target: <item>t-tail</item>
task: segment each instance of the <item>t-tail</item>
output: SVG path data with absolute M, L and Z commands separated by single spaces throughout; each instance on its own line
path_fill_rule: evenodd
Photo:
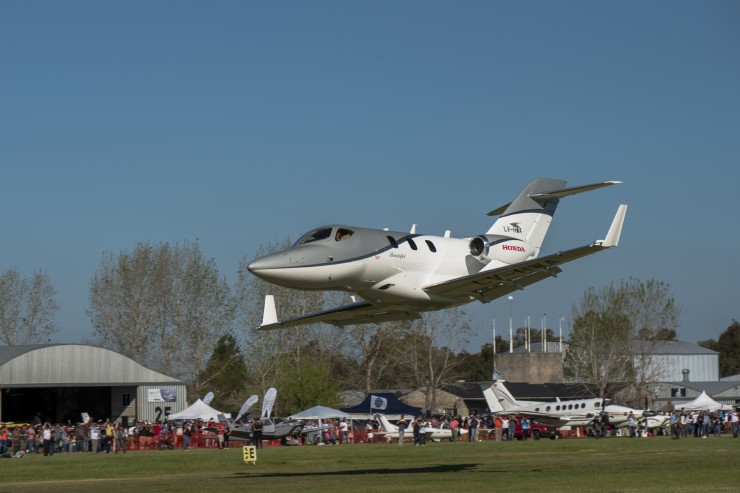
M 378 414 L 377 416 L 379 420 L 381 428 L 385 433 L 394 433 L 398 432 L 398 427 L 390 423 L 386 416 L 382 414 Z
M 545 237 L 560 199 L 564 197 L 620 183 L 619 181 L 608 181 L 575 187 L 565 188 L 566 182 L 558 179 L 537 179 L 530 182 L 511 203 L 502 206 L 488 213 L 489 216 L 500 215 L 485 235 L 498 235 L 517 239 L 525 242 L 534 249 L 533 258 L 538 256 Z
M 495 381 L 490 388 L 484 390 L 484 395 L 491 410 L 491 412 L 508 412 L 515 411 L 521 408 L 522 406 L 513 396 L 508 390 L 503 383 L 503 381 Z

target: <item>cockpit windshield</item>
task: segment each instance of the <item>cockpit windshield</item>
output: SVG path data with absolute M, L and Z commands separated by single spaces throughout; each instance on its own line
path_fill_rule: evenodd
M 294 245 L 301 245 L 329 238 L 331 236 L 332 228 L 320 228 L 310 232 L 306 234 L 297 241 Z
M 295 244 L 295 246 L 300 245 L 304 245 L 310 243 L 327 239 L 332 237 L 332 232 L 335 228 L 327 227 L 323 227 L 309 232 L 300 238 Z M 341 241 L 349 239 L 354 233 L 352 230 L 346 228 L 338 227 L 333 237 L 335 241 Z

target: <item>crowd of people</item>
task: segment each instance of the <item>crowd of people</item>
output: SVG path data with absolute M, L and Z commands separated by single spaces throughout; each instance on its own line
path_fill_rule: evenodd
M 723 432 L 730 433 L 732 437 L 737 438 L 740 434 L 740 416 L 737 411 L 721 411 L 706 411 L 680 412 L 672 413 L 670 417 L 670 426 L 672 433 L 674 439 L 685 438 L 691 436 L 699 438 L 706 438 L 710 436 L 716 437 L 720 437 Z
M 200 440 L 198 446 L 215 446 L 222 449 L 229 448 L 230 429 L 222 423 L 198 421 L 181 423 L 137 422 L 127 427 L 118 422 L 100 420 L 70 425 L 39 423 L 12 425 L 0 424 L 0 456 L 7 457 L 35 453 L 49 456 L 60 453 L 124 453 L 128 450 L 164 448 L 173 449 L 178 446 L 187 451 L 194 437 Z M 398 422 L 400 445 L 409 437 L 417 445 L 426 445 L 425 435 L 428 427 L 449 429 L 453 441 L 477 442 L 483 437 L 500 441 L 514 440 L 517 428 L 522 439 L 527 440 L 532 423 L 527 417 L 503 415 L 437 416 L 429 418 L 422 416 L 407 420 L 403 415 Z M 676 439 L 694 436 L 698 438 L 719 437 L 724 433 L 736 438 L 740 435 L 740 416 L 737 411 L 679 411 L 670 414 L 670 421 L 664 432 Z M 355 441 L 350 420 L 340 418 L 319 434 L 302 437 L 301 443 L 347 444 Z M 609 436 L 613 431 L 608 416 L 600 416 L 593 420 L 589 435 L 599 438 Z M 383 435 L 380 421 L 377 416 L 365 423 L 366 443 L 375 443 Z M 626 428 L 630 437 L 635 437 L 645 429 L 639 417 L 629 416 Z M 261 447 L 261 439 L 251 441 Z M 216 431 L 206 434 L 206 429 Z
M 0 457 L 18 457 L 31 453 L 42 454 L 48 456 L 60 453 L 124 453 L 128 450 L 173 449 L 179 445 L 186 451 L 195 438 L 200 446 L 215 446 L 219 448 L 228 448 L 230 430 L 225 426 L 215 436 L 204 431 L 211 424 L 200 420 L 188 423 L 166 423 L 143 421 L 136 422 L 129 426 L 107 420 L 91 421 L 86 423 L 68 424 L 35 423 L 17 424 L 0 424 Z

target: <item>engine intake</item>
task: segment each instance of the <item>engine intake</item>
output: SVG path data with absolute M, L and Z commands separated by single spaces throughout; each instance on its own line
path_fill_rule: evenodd
M 497 235 L 480 235 L 472 238 L 469 242 L 469 249 L 470 255 L 482 262 L 487 263 L 494 259 L 505 263 L 510 264 L 522 261 L 532 257 L 535 253 L 535 249 L 531 245 L 524 241 L 509 237 Z

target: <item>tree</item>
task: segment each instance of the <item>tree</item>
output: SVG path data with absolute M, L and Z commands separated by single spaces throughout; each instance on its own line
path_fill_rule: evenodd
M 327 346 L 333 343 L 333 337 L 327 335 L 326 329 L 315 326 L 302 327 L 294 330 L 280 330 L 260 331 L 256 329 L 262 318 L 265 296 L 269 294 L 275 297 L 276 308 L 280 318 L 287 318 L 323 309 L 324 301 L 324 293 L 316 291 L 305 291 L 285 288 L 266 282 L 250 274 L 247 268 L 249 261 L 245 256 L 240 262 L 237 281 L 235 286 L 237 323 L 246 330 L 241 331 L 248 372 L 248 390 L 261 395 L 269 387 L 276 387 L 285 380 L 286 369 L 301 369 L 310 367 L 301 363 L 304 356 L 321 358 L 328 351 Z M 280 243 L 261 247 L 255 256 L 255 258 L 287 249 L 291 244 L 288 239 Z M 313 349 L 307 353 L 307 349 L 316 340 L 323 341 L 322 349 Z M 286 396 L 284 390 L 279 393 L 281 403 Z M 276 406 L 282 405 L 277 401 Z
M 717 341 L 711 339 L 704 341 L 699 341 L 699 345 L 718 352 L 719 354 L 719 366 L 720 376 L 723 377 L 740 374 L 740 322 L 733 320 L 731 325 L 722 333 Z
M 598 396 L 604 398 L 611 382 L 625 382 L 629 376 L 630 355 L 629 340 L 630 328 L 629 323 L 625 316 L 617 312 L 611 311 L 599 311 L 592 309 L 575 317 L 570 341 L 566 358 L 566 374 L 575 381 L 597 388 Z
M 247 371 L 242 352 L 236 339 L 233 334 L 227 333 L 220 337 L 208 361 L 199 376 L 200 386 L 214 392 L 213 406 L 220 409 L 238 409 L 244 399 L 244 390 L 247 377 Z
M 230 330 L 234 317 L 233 302 L 227 281 L 220 277 L 214 260 L 204 258 L 197 244 L 171 245 L 164 243 L 159 245 L 138 244 L 132 253 L 124 252 L 116 256 L 109 252 L 104 254 L 99 268 L 90 282 L 90 306 L 88 310 L 93 326 L 93 336 L 101 346 L 117 351 L 148 367 L 192 382 L 196 393 L 202 391 L 199 378 L 209 356 L 219 338 Z
M 358 369 L 360 374 L 358 377 L 359 385 L 355 385 L 355 388 L 362 388 L 367 394 L 375 389 L 393 386 L 397 377 L 397 360 L 396 355 L 398 347 L 403 347 L 403 341 L 410 328 L 409 323 L 397 322 L 385 322 L 378 324 L 365 324 L 346 329 L 351 336 L 355 347 L 358 353 L 358 359 L 361 363 Z
M 461 310 L 451 309 L 424 313 L 421 320 L 411 322 L 411 329 L 402 344 L 395 348 L 396 362 L 399 367 L 406 370 L 408 380 L 414 383 L 417 388 L 422 389 L 425 395 L 425 408 L 430 409 L 436 408 L 436 396 L 437 390 L 448 384 L 452 384 L 461 378 L 462 362 L 456 355 L 467 343 L 467 337 L 474 331 Z
M 606 397 L 608 384 L 630 384 L 637 395 L 635 399 L 641 401 L 648 391 L 648 384 L 661 379 L 665 370 L 655 354 L 657 341 L 674 339 L 680 312 L 671 296 L 667 284 L 655 280 L 641 281 L 631 278 L 627 281 L 608 285 L 598 291 L 592 288 L 585 293 L 579 305 L 573 307 L 574 327 L 566 358 L 566 373 L 569 377 L 596 387 L 601 397 Z
M 53 334 L 58 332 L 53 319 L 59 307 L 54 300 L 55 292 L 49 277 L 45 272 L 36 271 L 30 279 L 23 279 L 17 269 L 13 268 L 0 275 L 0 342 L 6 345 L 35 344 L 48 341 Z
M 283 378 L 279 386 L 280 405 L 279 410 L 284 414 L 291 414 L 300 411 L 318 404 L 330 407 L 335 406 L 339 401 L 337 386 L 326 365 L 321 361 L 308 358 L 300 360 L 300 366 L 286 365 L 282 372 Z

